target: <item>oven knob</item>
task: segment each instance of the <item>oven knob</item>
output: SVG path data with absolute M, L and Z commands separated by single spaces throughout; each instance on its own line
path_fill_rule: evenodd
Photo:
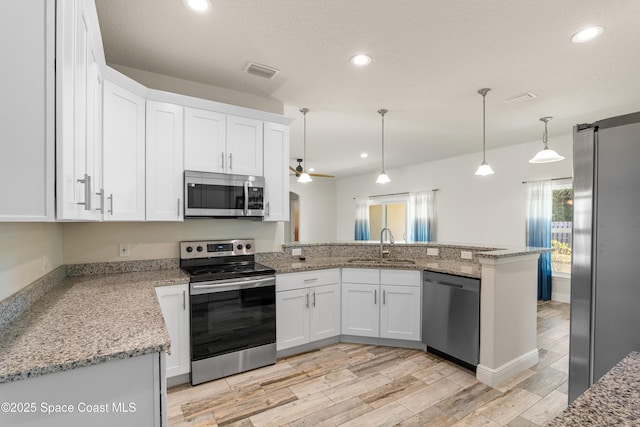
M 237 245 L 237 250 L 241 250 L 243 249 L 243 245 L 242 244 L 238 244 L 240 245 Z
M 190 253 L 194 250 L 193 249 L 191 246 L 188 246 L 186 249 L 187 252 Z
M 202 246 L 198 246 L 197 249 L 198 252 L 202 252 L 203 251 L 203 247 Z
M 246 244 L 246 248 L 247 250 L 251 249 L 251 244 Z

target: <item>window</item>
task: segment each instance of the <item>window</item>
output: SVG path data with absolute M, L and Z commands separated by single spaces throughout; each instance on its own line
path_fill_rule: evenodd
M 370 234 L 370 240 L 378 241 L 380 238 L 380 232 L 385 227 L 390 229 L 396 242 L 406 241 L 407 225 L 407 200 L 380 200 L 378 201 L 373 201 L 369 208 Z M 388 235 L 385 234 L 385 239 L 388 239 Z
M 553 273 L 567 274 L 571 273 L 572 230 L 573 208 L 573 203 L 572 184 L 571 180 L 564 180 L 560 181 L 554 181 L 552 185 L 552 220 L 551 243 L 553 250 L 551 255 L 552 267 Z

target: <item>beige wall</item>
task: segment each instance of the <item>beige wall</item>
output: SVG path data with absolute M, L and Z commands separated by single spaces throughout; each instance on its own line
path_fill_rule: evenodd
M 16 292 L 59 266 L 63 264 L 63 225 L 58 223 L 0 223 L 0 300 Z
M 211 100 L 219 102 L 278 114 L 284 114 L 284 104 L 274 99 L 266 98 L 206 84 L 190 81 L 116 64 L 107 64 L 111 67 L 149 88 L 184 95 Z
M 256 252 L 280 251 L 284 234 L 283 223 L 276 223 L 237 219 L 190 219 L 182 223 L 170 222 L 112 223 L 64 223 L 64 264 L 124 261 L 150 259 L 179 258 L 178 242 L 182 241 L 204 239 L 251 238 L 256 239 Z M 119 257 L 119 245 L 121 244 L 129 244 L 130 257 Z

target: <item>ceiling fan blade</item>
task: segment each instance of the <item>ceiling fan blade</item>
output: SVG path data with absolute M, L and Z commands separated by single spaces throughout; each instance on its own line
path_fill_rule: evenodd
M 310 176 L 324 178 L 335 178 L 335 176 L 331 175 L 324 174 L 310 173 L 309 174 Z

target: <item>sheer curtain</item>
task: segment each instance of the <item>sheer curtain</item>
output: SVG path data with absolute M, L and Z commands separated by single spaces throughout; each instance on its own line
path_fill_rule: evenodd
M 434 234 L 434 202 L 433 192 L 429 191 L 423 192 L 411 193 L 409 197 L 408 210 L 409 231 L 408 242 L 428 242 L 433 240 Z
M 368 200 L 357 200 L 356 203 L 355 231 L 355 240 L 369 240 L 370 238 L 369 204 L 370 204 Z
M 552 194 L 551 181 L 545 181 L 541 182 L 527 183 L 526 209 L 527 213 L 527 227 L 526 242 L 527 246 L 551 248 L 551 240 L 552 204 Z M 552 292 L 552 279 L 551 256 L 550 251 L 540 255 L 538 269 L 538 300 L 550 300 Z

